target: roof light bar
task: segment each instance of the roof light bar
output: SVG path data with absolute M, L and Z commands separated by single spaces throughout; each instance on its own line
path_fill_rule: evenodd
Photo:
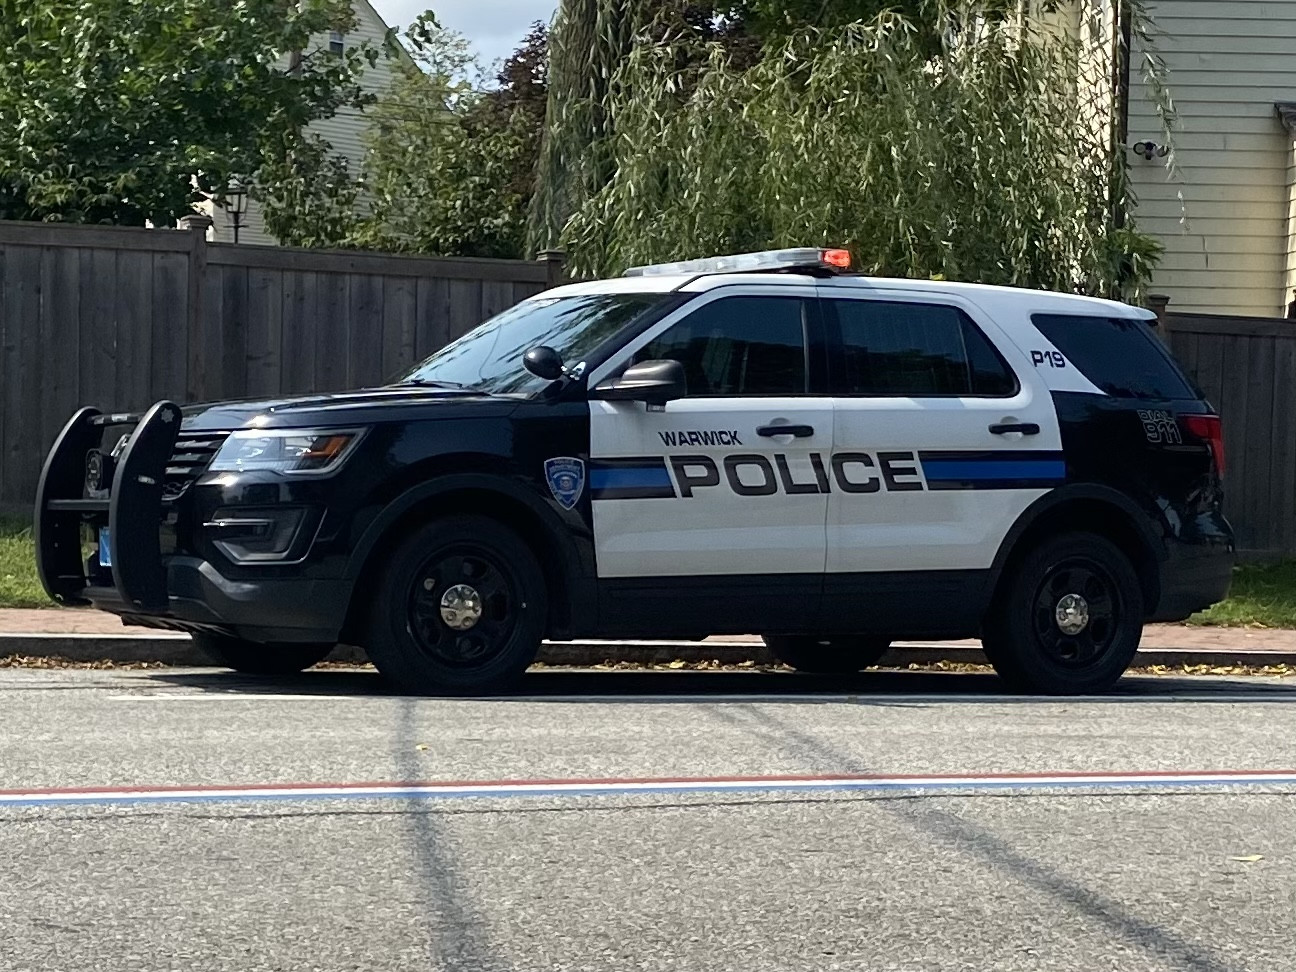
M 848 270 L 851 264 L 851 252 L 842 249 L 811 248 L 807 247 L 765 251 L 635 267 L 625 271 L 625 277 L 670 275 L 711 274 L 805 269 L 837 272 Z

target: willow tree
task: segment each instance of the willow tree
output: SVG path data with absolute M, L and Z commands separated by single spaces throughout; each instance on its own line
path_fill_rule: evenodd
M 1112 33 L 1099 24 L 1076 30 L 1028 17 L 978 16 L 979 4 L 930 5 L 923 24 L 893 13 L 828 29 L 804 28 L 768 42 L 755 64 L 737 64 L 727 47 L 681 36 L 669 43 L 635 44 L 609 78 L 606 116 L 590 153 L 601 179 L 559 225 L 575 273 L 615 274 L 629 265 L 746 249 L 819 243 L 850 246 L 864 271 L 883 275 L 934 276 L 1099 293 L 1134 294 L 1146 277 L 1159 247 L 1131 225 L 1114 225 L 1109 199 L 1124 190 L 1124 155 L 1111 138 L 1112 91 L 1089 81 L 1096 65 L 1110 65 Z M 942 39 L 935 56 L 931 48 L 932 23 Z

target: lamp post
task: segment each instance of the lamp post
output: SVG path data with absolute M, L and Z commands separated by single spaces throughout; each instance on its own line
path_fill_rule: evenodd
M 238 178 L 231 178 L 224 192 L 222 204 L 228 215 L 233 229 L 233 242 L 238 245 L 239 239 L 239 234 L 243 216 L 246 212 L 248 193 L 246 184 Z

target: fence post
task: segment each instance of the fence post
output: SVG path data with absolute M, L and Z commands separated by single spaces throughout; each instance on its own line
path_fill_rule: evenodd
M 546 250 L 539 253 L 537 259 L 546 266 L 547 280 L 547 286 L 551 288 L 559 286 L 565 282 L 564 266 L 565 260 L 565 252 L 560 250 Z
M 1155 294 L 1149 294 L 1147 298 L 1148 306 L 1156 315 L 1156 328 L 1164 340 L 1168 338 L 1169 331 L 1167 309 L 1170 299 L 1167 295 Z
M 207 262 L 207 233 L 214 222 L 211 217 L 201 213 L 191 213 L 179 220 L 182 229 L 190 232 L 190 244 L 188 273 L 187 344 L 186 393 L 187 401 L 199 401 L 209 394 L 207 378 L 207 364 L 204 354 L 204 326 L 203 299 Z

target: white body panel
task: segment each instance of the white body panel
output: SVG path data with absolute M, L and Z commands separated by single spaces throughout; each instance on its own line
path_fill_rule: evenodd
M 662 456 L 677 496 L 670 498 L 595 499 L 592 505 L 599 577 L 612 577 L 820 573 L 824 570 L 827 497 L 821 494 L 788 495 L 784 490 L 765 496 L 738 496 L 723 479 L 725 457 L 740 454 L 785 455 L 793 482 L 814 482 L 809 456 L 812 450 L 827 454 L 832 444 L 832 402 L 825 398 L 796 398 L 755 403 L 745 399 L 712 398 L 672 401 L 661 411 L 649 411 L 644 404 L 591 402 L 591 462 L 627 457 Z M 706 456 L 713 460 L 723 480 L 717 485 L 690 488 L 685 496 L 686 484 L 670 456 Z M 733 430 L 742 445 L 708 444 L 668 447 L 660 434 L 694 430 Z M 759 438 L 755 431 L 759 424 L 808 424 L 816 430 L 810 438 Z M 743 484 L 760 485 L 761 470 L 746 464 L 735 471 Z M 686 467 L 685 475 L 699 475 L 702 467 Z

